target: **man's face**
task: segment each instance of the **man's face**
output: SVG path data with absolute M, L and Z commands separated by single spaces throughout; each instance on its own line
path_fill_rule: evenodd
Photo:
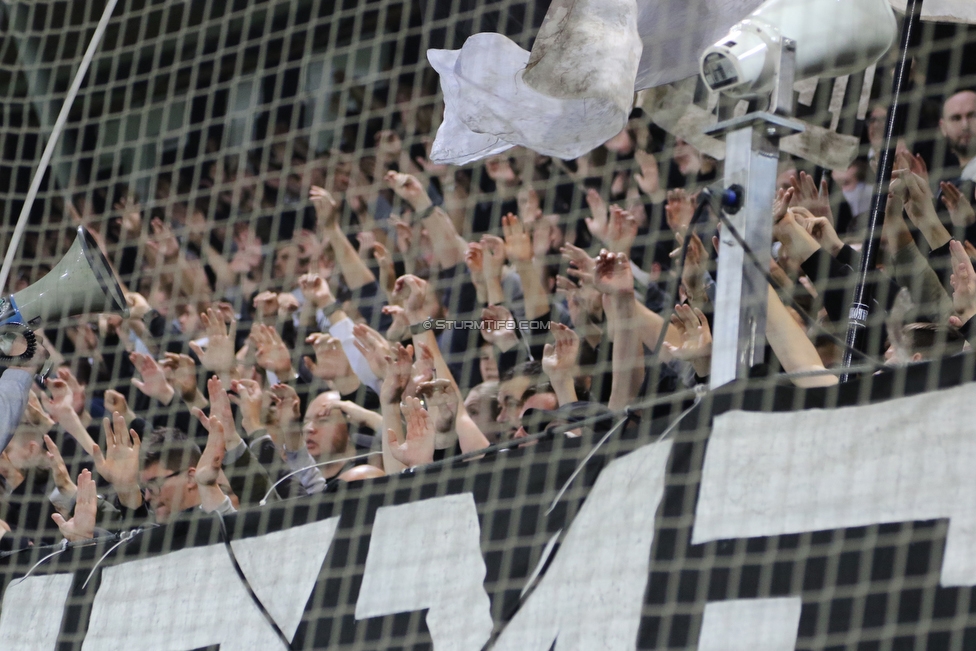
M 976 92 L 965 91 L 952 96 L 946 102 L 943 108 L 943 115 L 940 121 L 940 128 L 952 151 L 961 157 L 972 158 L 976 153 Z
M 520 418 L 522 406 L 522 397 L 531 384 L 531 379 L 527 377 L 515 377 L 500 384 L 498 399 L 500 406 L 500 412 L 496 421 L 503 424 L 507 430 L 502 432 L 502 439 L 506 440 L 512 436 L 521 424 Z
M 171 471 L 157 463 L 153 463 L 144 468 L 140 474 L 140 483 L 143 493 L 143 498 L 147 501 L 157 523 L 164 524 L 170 521 L 174 516 L 187 508 L 194 506 L 192 496 L 195 486 L 190 482 L 187 472 L 177 473 Z
M 352 162 L 344 157 L 335 163 L 332 174 L 332 183 L 329 189 L 340 194 L 346 192 L 351 184 L 351 180 L 353 168 Z
M 883 145 L 885 129 L 885 125 L 887 118 L 887 109 L 881 106 L 875 106 L 867 117 L 868 137 L 872 146 L 877 152 Z
M 296 278 L 301 275 L 308 272 L 310 262 L 308 258 L 301 258 L 299 248 L 296 244 L 287 244 L 276 249 L 273 269 L 274 277 L 279 279 L 284 278 Z
M 341 410 L 337 407 L 335 397 L 324 394 L 311 402 L 306 412 L 306 417 L 303 428 L 307 451 L 315 458 L 325 455 L 340 454 L 346 450 L 349 442 L 349 430 L 347 420 Z
M 493 347 L 489 345 L 479 347 L 479 368 L 481 375 L 483 381 L 498 381 L 498 369 L 494 354 Z
M 472 390 L 468 395 L 464 402 L 464 406 L 469 415 L 474 421 L 485 436 L 493 443 L 498 442 L 498 438 L 499 425 L 495 421 L 493 414 L 493 400 L 491 395 L 487 392 L 483 392 Z

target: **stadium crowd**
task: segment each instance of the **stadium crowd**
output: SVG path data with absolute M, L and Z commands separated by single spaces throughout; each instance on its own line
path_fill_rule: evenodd
M 130 188 L 106 187 L 71 197 L 51 222 L 84 225 L 96 235 L 124 287 L 130 316 L 101 315 L 44 333 L 44 353 L 27 370 L 8 370 L 2 385 L 28 397 L 24 416 L 0 461 L 0 550 L 170 521 L 188 510 L 224 513 L 324 491 L 340 481 L 364 481 L 562 426 L 570 437 L 609 428 L 614 413 L 652 398 L 709 383 L 716 268 L 724 228 L 711 208 L 694 221 L 701 189 L 722 179 L 722 163 L 661 132 L 638 110 L 621 134 L 577 161 L 559 161 L 518 148 L 463 169 L 431 163 L 424 152 L 430 121 L 404 96 L 390 128 L 370 133 L 368 148 L 341 147 L 316 156 L 306 139 L 277 128 L 269 148 L 243 165 L 220 155 L 219 138 L 208 140 L 205 164 L 158 173 L 153 197 L 136 198 Z M 882 271 L 873 280 L 875 332 L 867 358 L 905 364 L 961 352 L 976 334 L 975 242 L 976 92 L 963 91 L 946 98 L 939 125 L 953 162 L 933 179 L 923 157 L 901 142 L 884 215 Z M 869 112 L 863 156 L 848 169 L 829 173 L 783 157 L 773 215 L 775 244 L 768 300 L 768 362 L 752 372 L 807 387 L 834 385 L 843 352 L 842 337 L 867 222 L 886 106 Z M 55 259 L 70 240 L 61 227 L 28 239 L 24 256 Z M 45 355 L 56 362 L 45 390 L 31 382 Z M 35 281 L 46 270 L 33 265 L 14 278 L 12 292 Z

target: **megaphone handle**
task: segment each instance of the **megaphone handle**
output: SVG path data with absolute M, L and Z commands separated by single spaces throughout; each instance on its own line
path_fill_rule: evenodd
M 23 362 L 28 361 L 33 358 L 37 350 L 37 342 L 35 334 L 28 326 L 18 323 L 8 323 L 0 325 L 0 331 L 11 329 L 17 329 L 16 334 L 23 336 L 27 344 L 26 350 L 21 354 L 17 356 L 10 356 L 0 353 L 0 363 L 17 362 Z

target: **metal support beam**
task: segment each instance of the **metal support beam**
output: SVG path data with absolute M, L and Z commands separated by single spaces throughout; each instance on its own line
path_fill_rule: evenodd
M 769 267 L 772 236 L 772 215 L 781 138 L 804 130 L 801 123 L 769 113 L 759 112 L 724 122 L 709 130 L 710 135 L 726 135 L 725 187 L 738 185 L 744 188 L 744 201 L 742 209 L 729 216 L 730 222 L 765 268 Z M 713 347 L 710 383 L 713 388 L 746 376 L 751 367 L 764 361 L 766 318 L 768 293 L 766 277 L 731 234 L 723 231 L 721 235 L 713 335 Z

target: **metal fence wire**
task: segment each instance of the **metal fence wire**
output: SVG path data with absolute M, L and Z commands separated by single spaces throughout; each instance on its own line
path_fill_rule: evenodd
M 7 649 L 224 648 L 355 649 L 669 649 L 976 650 L 976 576 L 964 559 L 972 555 L 971 419 L 976 270 L 976 29 L 935 0 L 926 0 L 905 51 L 896 43 L 874 66 L 844 76 L 797 81 L 793 115 L 806 132 L 780 141 L 771 245 L 744 257 L 769 287 L 765 354 L 744 379 L 710 388 L 718 257 L 745 237 L 705 198 L 726 189 L 726 145 L 705 128 L 762 107 L 715 93 L 694 73 L 638 92 L 621 133 L 572 161 L 517 146 L 460 166 L 434 162 L 438 129 L 446 121 L 444 89 L 427 51 L 459 49 L 472 35 L 496 31 L 530 51 L 551 6 L 540 0 L 190 0 L 0 1 L 0 244 L 14 252 L 3 296 L 47 292 L 43 319 L 32 325 L 51 368 L 45 384 L 8 370 L 0 384 L 0 403 L 32 390 L 0 462 L 0 647 Z M 669 32 L 644 49 L 645 62 L 697 61 L 693 35 L 722 2 L 640 2 Z M 50 274 L 79 238 L 79 226 L 92 235 L 87 261 L 105 255 L 128 308 L 112 307 L 84 263 Z M 864 337 L 843 368 L 861 255 L 869 243 L 880 251 L 868 270 Z M 893 137 L 892 181 L 875 197 L 888 134 Z M 873 200 L 881 207 L 875 242 L 867 238 Z M 88 73 L 77 74 L 96 32 Z

